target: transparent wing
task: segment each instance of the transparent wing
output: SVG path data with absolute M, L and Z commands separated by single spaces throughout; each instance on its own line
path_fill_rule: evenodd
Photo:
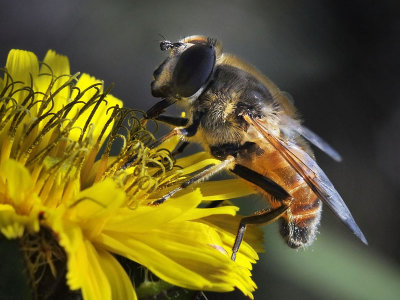
M 306 139 L 311 143 L 329 156 L 336 161 L 341 161 L 342 159 L 339 153 L 334 149 L 318 135 L 306 127 L 302 125 L 298 121 L 291 118 L 287 116 L 282 116 L 282 122 L 291 129 L 295 131 Z
M 324 152 L 329 156 L 336 161 L 340 161 L 343 159 L 342 158 L 339 153 L 320 137 L 312 131 L 306 127 L 304 126 L 300 126 L 297 131 L 301 135 L 310 142 Z
M 303 178 L 320 199 L 323 200 L 334 213 L 363 243 L 367 244 L 367 240 L 355 221 L 347 206 L 326 175 L 313 159 L 303 150 L 295 144 L 289 141 L 285 141 L 274 135 L 272 131 L 269 130 L 267 125 L 263 119 L 253 118 L 248 115 L 243 115 L 244 119 L 275 148 L 276 148 L 285 159 Z

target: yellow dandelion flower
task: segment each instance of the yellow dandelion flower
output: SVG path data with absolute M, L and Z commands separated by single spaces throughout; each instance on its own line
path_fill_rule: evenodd
M 236 207 L 229 205 L 213 208 L 202 207 L 200 202 L 229 199 L 255 192 L 235 179 L 201 183 L 192 188 L 185 189 L 161 205 L 153 207 L 149 204 L 181 182 L 208 165 L 218 163 L 206 153 L 199 153 L 176 160 L 170 155 L 178 140 L 170 139 L 154 150 L 147 147 L 153 137 L 143 126 L 133 110 L 122 108 L 122 102 L 104 90 L 103 83 L 86 74 L 70 75 L 68 59 L 50 50 L 40 65 L 34 53 L 13 49 L 9 54 L 3 76 L 0 80 L 0 231 L 7 239 L 20 238 L 35 299 L 53 296 L 57 286 L 50 289 L 43 281 L 44 274 L 62 279 L 64 264 L 66 282 L 70 290 L 80 291 L 85 299 L 136 299 L 135 285 L 117 258 L 124 257 L 145 267 L 160 279 L 173 285 L 193 290 L 230 291 L 237 288 L 250 298 L 256 286 L 251 278 L 251 266 L 258 258 L 256 251 L 260 251 L 260 235 L 248 234 L 249 243 L 243 242 L 235 262 L 231 261 L 230 254 L 237 224 Z M 117 156 L 110 156 L 113 151 L 118 151 Z

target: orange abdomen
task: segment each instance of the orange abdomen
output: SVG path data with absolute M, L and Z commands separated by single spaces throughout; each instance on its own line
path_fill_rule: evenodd
M 264 143 L 262 149 L 262 153 L 254 154 L 251 158 L 241 159 L 239 163 L 273 180 L 286 190 L 294 199 L 290 207 L 280 220 L 280 233 L 290 247 L 297 248 L 310 245 L 313 241 L 317 232 L 317 228 L 319 223 L 322 209 L 322 203 L 304 180 L 296 171 L 282 156 L 277 150 L 270 145 Z M 273 208 L 279 207 L 282 204 L 262 189 L 256 186 L 256 187 L 266 198 Z

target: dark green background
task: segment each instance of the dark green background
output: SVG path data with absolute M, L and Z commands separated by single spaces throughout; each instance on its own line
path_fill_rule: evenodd
M 115 82 L 113 94 L 125 101 L 126 106 L 145 110 L 155 103 L 149 88 L 153 70 L 163 59 L 158 44 L 161 34 L 172 41 L 193 34 L 203 34 L 218 38 L 223 42 L 227 52 L 235 53 L 256 66 L 276 83 L 279 87 L 292 95 L 307 125 L 333 145 L 344 157 L 343 163 L 337 164 L 316 150 L 318 161 L 342 195 L 370 243 L 369 248 L 362 245 L 326 208 L 324 212 L 319 236 L 313 246 L 306 250 L 294 251 L 285 247 L 278 235 L 275 224 L 266 228 L 266 252 L 255 269 L 255 280 L 260 288 L 255 294 L 256 299 L 400 299 L 400 237 L 399 233 L 400 181 L 400 125 L 399 52 L 400 21 L 397 1 L 238 1 L 79 1 L 75 0 L 9 1 L 2 0 L 0 12 L 0 59 L 3 66 L 10 48 L 33 50 L 41 59 L 49 47 L 70 57 L 72 72 L 87 72 L 110 83 Z M 2 255 L 1 276 L 11 276 L 7 270 L 12 260 Z M 4 279 L 0 278 L 0 293 L 16 289 Z M 244 299 L 239 293 L 223 295 L 225 299 Z M 250 208 L 259 205 L 258 201 L 237 202 Z M 221 294 L 208 294 L 209 299 L 220 299 Z

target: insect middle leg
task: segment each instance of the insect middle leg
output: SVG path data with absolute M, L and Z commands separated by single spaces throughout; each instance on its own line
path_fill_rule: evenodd
M 227 155 L 219 164 L 215 165 L 209 166 L 205 169 L 191 178 L 184 182 L 179 186 L 168 193 L 161 198 L 151 203 L 154 205 L 157 205 L 162 203 L 172 196 L 176 193 L 192 184 L 202 181 L 215 174 L 231 166 L 235 159 L 232 155 Z M 174 136 L 191 137 L 196 134 L 200 124 L 202 113 L 199 113 L 194 115 L 192 119 L 192 123 L 188 126 L 183 128 L 174 128 L 171 132 L 160 139 L 156 141 L 152 144 L 150 146 L 151 149 L 157 147 L 165 141 Z M 187 146 L 188 142 L 183 144 L 176 151 L 183 151 L 183 148 Z
M 174 194 L 191 185 L 202 181 L 219 172 L 228 168 L 234 161 L 235 160 L 233 156 L 229 156 L 224 160 L 222 161 L 218 164 L 210 166 L 205 169 L 184 182 L 176 188 L 172 190 L 165 195 L 161 198 L 157 200 L 152 202 L 152 205 L 157 205 L 161 204 L 168 199 L 174 195 Z

